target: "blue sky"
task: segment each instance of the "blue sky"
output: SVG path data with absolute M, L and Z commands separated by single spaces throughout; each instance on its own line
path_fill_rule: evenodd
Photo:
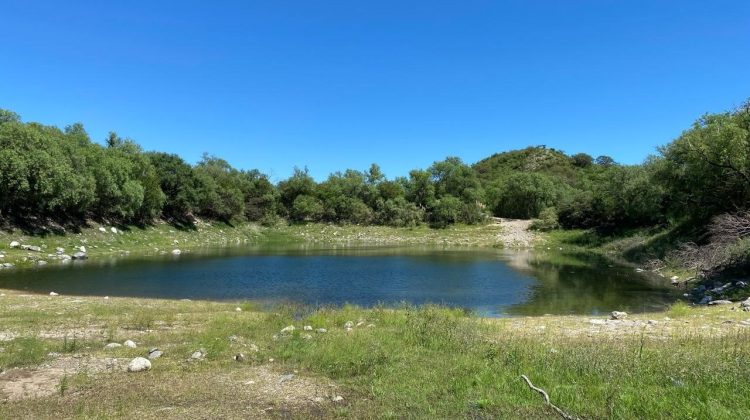
M 219 1 L 0 1 L 0 106 L 20 113 L 24 119 L 63 126 L 80 120 L 95 140 L 102 141 L 109 130 L 138 141 L 145 149 L 174 152 L 193 163 L 207 150 L 240 168 L 258 168 L 277 180 L 290 176 L 293 166 L 307 166 L 317 179 L 344 168 L 364 169 L 376 161 L 390 178 L 452 155 L 471 163 L 496 152 L 542 144 L 572 153 L 607 154 L 624 163 L 637 163 L 675 137 L 702 113 L 730 109 L 750 96 L 750 1 L 613 1 L 609 0 L 489 1 Z

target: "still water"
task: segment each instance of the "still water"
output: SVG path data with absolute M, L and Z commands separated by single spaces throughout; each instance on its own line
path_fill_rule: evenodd
M 62 294 L 224 300 L 250 300 L 268 303 L 293 302 L 311 305 L 341 305 L 347 303 L 365 306 L 433 303 L 464 308 L 484 316 L 560 314 L 598 314 L 616 310 L 643 312 L 661 309 L 675 299 L 677 293 L 662 280 L 637 273 L 632 268 L 613 266 L 592 256 L 568 255 L 545 252 L 478 249 L 406 248 L 326 248 L 288 247 L 283 249 L 263 248 L 239 248 L 204 251 L 174 256 L 97 260 L 75 262 L 66 266 L 0 272 L 0 287 L 46 293 L 54 291 Z

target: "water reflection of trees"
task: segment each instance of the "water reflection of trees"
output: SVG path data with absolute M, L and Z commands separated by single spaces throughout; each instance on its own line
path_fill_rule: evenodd
M 530 288 L 528 300 L 507 308 L 507 313 L 529 315 L 591 313 L 605 313 L 616 309 L 634 312 L 646 312 L 661 309 L 676 298 L 675 293 L 665 282 L 646 275 L 641 275 L 626 267 L 611 266 L 606 260 L 594 255 L 588 255 L 530 252 L 514 253 L 506 257 L 510 267 L 534 277 L 538 281 Z

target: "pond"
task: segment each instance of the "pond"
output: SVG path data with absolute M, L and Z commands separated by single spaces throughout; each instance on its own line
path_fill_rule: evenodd
M 393 247 L 363 248 L 320 248 L 299 246 L 281 248 L 255 247 L 200 251 L 173 256 L 94 260 L 75 262 L 65 266 L 0 272 L 0 287 L 44 293 L 54 291 L 61 294 L 219 300 L 249 300 L 272 304 L 290 302 L 312 305 L 340 305 L 348 303 L 362 306 L 436 303 L 466 309 L 483 316 L 562 314 L 600 314 L 615 310 L 645 312 L 662 309 L 675 300 L 677 292 L 662 279 L 635 272 L 632 268 L 617 266 L 592 256 L 568 255 L 544 251 L 516 251 L 489 249 L 399 248 Z

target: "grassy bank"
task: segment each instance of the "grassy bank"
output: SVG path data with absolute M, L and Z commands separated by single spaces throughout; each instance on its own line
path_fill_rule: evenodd
M 581 418 L 741 418 L 750 416 L 750 404 L 741 396 L 750 391 L 750 324 L 748 313 L 727 308 L 692 308 L 680 305 L 665 313 L 636 316 L 616 322 L 573 316 L 551 316 L 490 320 L 473 318 L 456 311 L 437 308 L 364 309 L 350 308 L 313 310 L 288 306 L 271 312 L 257 312 L 248 304 L 135 299 L 24 295 L 5 290 L 0 298 L 0 399 L 0 418 L 102 417 L 177 418 L 221 417 L 226 418 L 306 418 L 311 416 L 373 418 L 551 418 L 555 415 L 519 377 L 523 374 L 549 393 L 554 404 Z M 127 373 L 124 368 L 133 357 L 146 355 L 152 346 L 164 352 L 149 372 Z M 136 341 L 137 348 L 104 349 L 107 342 Z M 327 329 L 326 333 L 302 330 L 305 325 Z M 202 348 L 206 358 L 192 360 L 191 355 Z M 297 327 L 291 333 L 280 332 L 289 325 Z M 244 361 L 233 360 L 238 353 L 244 353 Z M 344 325 L 351 320 L 353 326 L 349 332 Z
M 63 257 L 57 254 L 56 248 L 64 249 L 63 254 L 72 255 L 84 246 L 89 259 L 114 256 L 158 255 L 171 252 L 176 249 L 185 252 L 198 249 L 240 246 L 254 244 L 277 243 L 294 243 L 379 246 L 392 245 L 477 246 L 502 246 L 503 227 L 496 224 L 477 226 L 456 225 L 441 229 L 432 229 L 426 226 L 410 228 L 398 228 L 379 226 L 341 226 L 322 224 L 264 226 L 248 223 L 231 226 L 220 223 L 200 223 L 191 229 L 180 229 L 165 223 L 159 223 L 145 228 L 126 226 L 93 225 L 74 233 L 39 235 L 27 235 L 18 230 L 11 232 L 0 230 L 0 264 L 8 263 L 18 267 L 38 265 L 42 261 L 49 264 L 64 263 Z M 9 247 L 14 240 L 22 245 L 39 246 L 40 252 Z

